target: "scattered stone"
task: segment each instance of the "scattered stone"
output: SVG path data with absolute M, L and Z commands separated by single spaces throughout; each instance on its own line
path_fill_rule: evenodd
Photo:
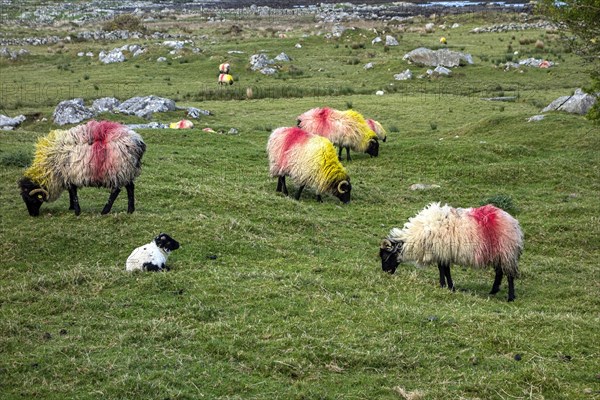
M 410 186 L 409 189 L 414 191 L 419 190 L 427 190 L 440 188 L 440 185 L 434 184 L 427 184 L 417 183 Z
M 94 57 L 94 53 L 90 51 L 84 54 L 88 57 Z
M 107 64 L 113 63 L 124 62 L 125 61 L 125 57 L 122 52 L 120 48 L 116 48 L 107 53 L 103 51 L 100 52 L 99 57 L 100 62 Z
M 498 97 L 482 98 L 482 100 L 491 101 L 498 101 L 509 102 L 513 102 L 518 98 L 515 96 L 500 96 Z
M 142 97 L 134 97 L 125 101 L 118 106 L 118 111 L 124 114 L 131 115 L 135 115 L 142 118 L 150 118 L 154 112 L 160 112 L 173 111 L 177 109 L 174 101 L 172 100 L 152 95 L 148 96 Z
M 239 133 L 239 131 L 235 128 L 230 128 L 230 130 L 228 132 L 229 135 L 238 135 Z
M 332 36 L 335 37 L 341 37 L 347 28 L 343 27 L 345 26 L 338 25 L 334 25 L 334 26 L 332 29 Z
M 498 33 L 496 32 L 519 31 L 533 29 L 539 29 L 554 30 L 558 29 L 558 26 L 550 22 L 546 21 L 542 21 L 534 23 L 520 23 L 522 24 L 514 23 L 500 24 L 494 25 L 487 27 L 477 27 L 471 30 L 470 33 L 486 33 L 491 32 Z
M 398 40 L 394 37 L 389 35 L 386 35 L 385 45 L 388 46 L 398 46 L 399 44 Z
M 54 122 L 58 125 L 75 124 L 91 118 L 95 116 L 95 113 L 92 109 L 85 107 L 84 102 L 82 98 L 77 98 L 75 99 L 63 101 L 58 104 L 53 113 Z
M 100 98 L 93 101 L 91 109 L 96 113 L 112 112 L 118 109 L 120 102 L 119 100 L 113 97 L 103 97 L 105 98 Z
M 137 57 L 145 53 L 146 51 L 145 49 L 139 48 L 141 49 L 137 49 L 133 54 L 133 57 Z
M 434 23 L 427 23 L 425 26 L 425 32 L 428 33 L 433 33 L 435 31 L 435 27 Z
M 300 43 L 296 43 L 294 47 L 299 49 L 303 47 L 302 46 Z
M 164 62 L 168 60 L 164 57 L 160 57 L 155 61 L 160 62 Z
M 456 23 L 454 23 L 451 27 L 452 29 L 456 29 L 456 28 L 460 27 L 460 24 Z
M 384 95 L 384 91 L 380 90 L 377 90 L 375 94 L 379 96 L 383 96 Z
M 372 40 L 372 45 L 374 45 L 378 43 L 382 42 L 382 41 L 381 37 L 378 36 L 376 37 Z
M 24 121 L 27 119 L 24 115 L 20 115 L 16 117 L 12 118 L 0 114 L 0 129 L 5 130 L 11 130 L 15 128 L 19 125 Z
M 452 72 L 451 70 L 442 66 L 437 66 L 433 71 L 433 72 L 438 74 L 447 76 L 451 74 Z
M 30 52 L 29 51 L 25 49 L 21 49 L 17 51 L 13 51 L 8 48 L 9 47 L 1 47 L 0 50 L 0 58 L 9 58 L 12 60 L 16 60 L 21 56 L 22 56 L 30 54 Z
M 394 79 L 397 80 L 408 80 L 412 79 L 412 73 L 409 68 L 403 72 L 394 75 Z
M 274 60 L 270 59 L 269 59 L 267 55 L 263 53 L 259 53 L 261 54 L 255 54 L 250 57 L 250 65 L 252 70 L 255 71 L 264 69 L 269 65 L 275 64 Z
M 291 61 L 290 57 L 288 55 L 283 52 L 276 56 L 275 59 L 277 61 L 287 62 Z
M 163 42 L 163 46 L 178 50 L 182 49 L 184 47 L 185 43 L 184 41 L 179 41 L 169 40 Z
M 565 111 L 569 113 L 574 113 L 583 115 L 588 113 L 591 108 L 593 107 L 597 100 L 596 96 L 585 93 L 580 89 L 576 89 L 575 93 L 570 96 L 562 96 L 553 101 L 540 112 L 544 113 L 550 111 Z
M 188 107 L 186 108 L 187 112 L 187 116 L 191 118 L 198 119 L 202 115 L 208 116 L 211 115 L 211 112 L 207 110 L 200 109 L 193 107 Z
M 554 62 L 546 60 L 532 58 L 528 58 L 526 59 L 518 61 L 519 65 L 523 65 L 532 67 L 541 68 L 549 68 L 553 66 L 554 66 Z
M 467 64 L 473 64 L 472 55 L 453 51 L 446 49 L 433 50 L 421 47 L 414 50 L 404 55 L 403 59 L 418 65 L 429 66 L 433 66 L 454 67 Z
M 166 124 L 161 123 L 157 122 L 149 122 L 151 123 L 143 124 L 130 124 L 126 126 L 130 128 L 131 129 L 166 129 L 170 127 Z
M 374 63 L 372 62 L 368 62 L 370 63 L 365 64 L 363 68 L 366 70 L 369 70 L 373 68 L 374 67 Z
M 229 53 L 227 54 L 244 54 L 245 52 L 237 50 L 232 50 L 227 52 Z
M 260 72 L 265 75 L 272 75 L 276 73 L 277 71 L 276 69 L 269 67 L 267 67 L 262 69 L 261 68 Z

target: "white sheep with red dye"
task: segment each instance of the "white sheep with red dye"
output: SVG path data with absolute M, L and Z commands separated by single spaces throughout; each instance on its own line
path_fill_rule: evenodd
M 127 127 L 118 123 L 109 121 L 91 121 L 86 124 L 76 126 L 68 130 L 53 130 L 47 135 L 38 140 L 32 165 L 24 172 L 24 176 L 19 183 L 21 195 L 31 216 L 38 216 L 42 203 L 56 201 L 64 190 L 68 190 L 70 197 L 70 207 L 78 216 L 81 212 L 77 195 L 77 189 L 83 187 L 103 187 L 111 189 L 111 194 L 101 214 L 108 214 L 122 187 L 126 188 L 128 196 L 128 213 L 134 212 L 134 181 L 141 171 L 141 159 L 145 151 L 146 146 L 141 136 Z
M 335 145 L 339 147 L 338 159 L 341 158 L 342 149 L 346 148 L 347 160 L 350 160 L 350 149 L 357 152 L 366 153 L 373 157 L 377 157 L 379 149 L 378 136 L 369 126 L 363 116 L 359 113 L 353 110 L 341 111 L 325 107 L 326 108 L 314 108 L 298 116 L 298 126 L 310 133 L 328 138 Z
M 380 253 L 383 270 L 393 274 L 400 263 L 410 261 L 422 266 L 437 264 L 439 270 L 440 286 L 455 290 L 450 271 L 451 264 L 483 268 L 491 266 L 495 268 L 495 279 L 490 294 L 496 294 L 499 290 L 503 276 L 507 275 L 508 285 L 508 301 L 515 300 L 514 279 L 519 276 L 518 262 L 523 249 L 523 234 L 517 220 L 505 211 L 492 205 L 487 205 L 477 208 L 454 208 L 447 205 L 442 206 L 438 203 L 432 203 L 407 222 L 402 229 L 393 228 L 386 239 L 381 242 Z

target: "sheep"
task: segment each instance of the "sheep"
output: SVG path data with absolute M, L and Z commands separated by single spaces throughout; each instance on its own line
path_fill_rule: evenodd
M 127 259 L 126 262 L 126 271 L 137 271 L 135 270 L 158 272 L 165 270 L 167 271 L 171 269 L 166 264 L 167 259 L 171 251 L 177 250 L 180 246 L 179 242 L 178 242 L 166 233 L 161 233 L 154 238 L 152 242 L 134 249 Z
M 285 179 L 288 175 L 300 186 L 294 198 L 299 201 L 302 190 L 308 185 L 317 191 L 317 201 L 322 202 L 321 194 L 328 192 L 337 197 L 345 204 L 350 201 L 351 187 L 350 179 L 345 169 L 337 158 L 333 144 L 325 138 L 320 136 L 311 134 L 297 127 L 282 127 L 274 130 L 268 140 L 267 148 L 271 177 L 278 177 L 277 191 L 288 195 Z
M 371 130 L 375 132 L 378 138 L 384 142 L 386 142 L 387 138 L 387 132 L 379 122 L 372 119 L 366 119 L 366 122 Z
M 341 159 L 342 148 L 346 148 L 347 160 L 351 161 L 350 150 L 367 153 L 372 157 L 377 157 L 379 149 L 378 136 L 369 127 L 364 118 L 361 114 L 353 110 L 341 111 L 329 108 L 313 108 L 299 116 L 297 125 L 308 132 L 314 134 L 326 137 L 335 145 L 339 147 L 339 152 L 338 157 Z
M 70 203 L 69 209 L 75 211 L 75 215 L 79 215 L 81 211 L 76 189 L 83 187 L 105 187 L 111 190 L 109 198 L 101 213 L 108 214 L 122 187 L 126 187 L 128 198 L 128 213 L 134 212 L 134 181 L 141 171 L 141 159 L 145 151 L 146 146 L 141 136 L 127 127 L 115 122 L 91 120 L 86 124 L 79 125 L 67 130 L 53 130 L 46 136 L 38 140 L 32 165 L 25 170 L 23 178 L 19 182 L 21 195 L 31 216 L 38 216 L 43 203 L 56 201 L 65 189 L 69 191 Z
M 223 85 L 227 84 L 232 85 L 234 82 L 232 75 L 223 73 L 220 73 L 218 79 L 218 83 L 219 85 Z
M 223 63 L 219 65 L 219 72 L 222 74 L 229 74 L 230 70 L 230 64 L 228 63 Z
M 446 286 L 454 292 L 454 286 L 450 272 L 450 265 L 455 264 L 480 268 L 491 266 L 495 267 L 495 279 L 490 294 L 496 294 L 499 290 L 503 276 L 507 275 L 508 285 L 508 301 L 515 301 L 514 280 L 519 275 L 518 262 L 523 249 L 523 234 L 517 220 L 506 212 L 490 204 L 477 208 L 453 208 L 447 205 L 442 206 L 438 203 L 431 203 L 415 216 L 409 219 L 402 229 L 393 228 L 380 245 L 380 255 L 383 270 L 393 275 L 399 263 L 406 261 L 413 261 L 422 266 L 433 264 L 437 264 L 439 271 L 439 280 L 441 288 Z

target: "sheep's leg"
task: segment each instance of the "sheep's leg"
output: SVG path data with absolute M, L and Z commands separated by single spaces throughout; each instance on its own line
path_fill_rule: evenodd
M 70 185 L 68 189 L 69 194 L 70 204 L 69 208 L 70 210 L 74 210 L 76 216 L 80 215 L 81 210 L 80 209 L 77 193 L 77 187 L 73 185 Z
M 511 302 L 515 300 L 514 280 L 514 277 L 510 275 L 507 275 L 508 285 L 508 302 Z
M 302 192 L 305 186 L 306 185 L 301 185 L 303 186 L 300 186 L 295 196 L 295 200 L 299 200 Z
M 320 194 L 317 194 L 316 198 L 319 203 L 322 203 L 323 202 L 322 198 Z
M 501 282 L 503 278 L 503 272 L 500 266 L 496 266 L 495 268 L 495 272 L 496 272 L 494 281 L 493 286 L 490 292 L 492 295 L 497 293 L 500 289 Z
M 442 288 L 446 287 L 445 270 L 444 264 L 438 263 L 439 277 L 440 287 Z
M 444 274 L 446 278 L 447 286 L 448 284 L 448 289 L 455 291 L 455 289 L 451 276 L 450 265 L 449 263 L 444 265 Z
M 285 195 L 287 196 L 288 194 L 288 192 L 285 181 L 285 176 L 278 176 L 278 182 L 276 192 L 281 192 Z
M 121 190 L 120 188 L 115 188 L 111 193 L 108 200 L 106 204 L 101 212 L 102 215 L 109 213 L 112 207 L 114 202 L 118 196 Z
M 125 186 L 127 191 L 128 201 L 128 208 L 127 212 L 132 214 L 135 210 L 135 206 L 134 187 L 134 183 L 132 182 Z
M 338 158 L 340 160 L 342 160 L 342 153 L 343 147 L 341 146 L 339 147 Z
M 348 146 L 344 148 L 346 148 L 347 161 L 351 161 L 350 152 L 350 150 Z

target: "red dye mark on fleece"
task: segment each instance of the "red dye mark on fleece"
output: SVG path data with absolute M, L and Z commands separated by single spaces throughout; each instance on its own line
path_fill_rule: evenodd
M 293 127 L 286 129 L 285 137 L 281 147 L 281 161 L 280 163 L 282 167 L 286 167 L 288 161 L 287 152 L 295 146 L 304 144 L 309 138 L 309 134 L 305 131 L 297 127 Z
M 315 113 L 314 117 L 316 133 L 320 135 L 324 135 L 326 136 L 330 134 L 332 129 L 332 123 L 331 119 L 332 109 L 328 108 L 321 108 Z
M 102 182 L 106 172 L 110 167 L 110 150 L 108 145 L 113 138 L 116 132 L 122 127 L 119 123 L 108 121 L 103 121 L 99 122 L 95 121 L 91 121 L 88 123 L 88 127 L 92 140 L 92 152 L 91 163 L 93 174 L 93 178 L 95 182 Z
M 499 209 L 491 205 L 485 205 L 485 206 L 473 209 L 470 214 L 478 224 L 479 234 L 482 241 L 481 251 L 479 255 L 482 260 L 493 260 L 498 254 L 501 236 L 499 220 Z
M 366 121 L 369 127 L 372 131 L 375 131 L 376 130 L 376 126 L 375 125 L 374 120 L 370 119 L 367 119 Z

